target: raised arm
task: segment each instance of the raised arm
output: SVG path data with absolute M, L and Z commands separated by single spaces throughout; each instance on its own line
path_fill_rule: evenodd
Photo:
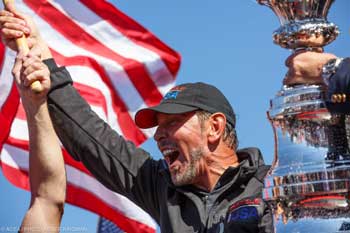
M 2 35 L 5 40 L 7 45 L 10 47 L 14 39 L 26 32 L 29 39 L 32 54 L 38 51 L 45 63 L 49 68 L 51 75 L 51 87 L 48 97 L 48 106 L 51 118 L 56 132 L 65 148 L 73 158 L 82 162 L 85 166 L 100 182 L 113 191 L 120 193 L 127 197 L 149 212 L 155 218 L 159 218 L 158 194 L 157 187 L 159 187 L 159 169 L 163 168 L 163 163 L 153 160 L 146 151 L 137 147 L 131 142 L 126 140 L 116 132 L 94 112 L 73 86 L 73 82 L 67 70 L 63 67 L 57 67 L 53 59 L 49 59 L 51 55 L 47 46 L 41 38 L 39 33 L 31 19 L 25 16 L 15 17 L 15 14 L 7 11 L 0 11 L 0 23 L 2 26 Z
M 66 188 L 66 176 L 64 163 L 59 142 L 54 130 L 49 114 L 46 99 L 47 92 L 43 92 L 39 94 L 34 94 L 30 88 L 31 80 L 40 80 L 41 84 L 47 87 L 50 86 L 49 71 L 45 64 L 37 57 L 26 57 L 19 55 L 16 60 L 13 70 L 13 74 L 15 78 L 20 93 L 27 118 L 29 134 L 30 157 L 29 158 L 29 172 L 31 196 L 31 201 L 30 206 L 23 220 L 20 232 L 59 232 L 59 228 L 64 207 Z

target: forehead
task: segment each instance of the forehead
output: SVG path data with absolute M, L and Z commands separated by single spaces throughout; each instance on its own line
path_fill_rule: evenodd
M 178 120 L 184 120 L 184 121 L 189 119 L 193 116 L 195 115 L 195 111 L 190 112 L 177 114 L 175 114 L 160 113 L 156 113 L 156 117 L 158 124 L 164 122 Z

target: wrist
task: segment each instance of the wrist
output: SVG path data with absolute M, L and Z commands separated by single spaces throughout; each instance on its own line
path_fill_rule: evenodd
M 48 68 L 51 73 L 55 72 L 55 70 L 57 70 L 59 68 L 54 59 L 53 58 L 49 58 L 49 59 L 42 60 L 43 62 Z
M 328 87 L 331 78 L 336 72 L 339 66 L 343 60 L 343 58 L 333 58 L 328 61 L 328 62 L 323 65 L 322 70 L 322 75 L 323 81 Z
M 35 118 L 41 114 L 47 107 L 47 103 L 46 99 L 35 101 L 32 100 L 28 101 L 23 100 L 23 97 L 22 99 L 22 104 L 25 111 L 26 115 L 28 119 L 33 118 Z

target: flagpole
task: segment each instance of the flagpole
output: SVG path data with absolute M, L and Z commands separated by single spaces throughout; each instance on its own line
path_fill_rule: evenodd
M 16 44 L 18 49 L 18 52 L 22 51 L 24 55 L 27 55 L 29 53 L 29 49 L 25 35 L 23 34 L 21 38 L 17 38 L 16 40 Z M 40 82 L 37 80 L 38 81 L 34 81 L 30 86 L 31 90 L 34 92 L 39 93 L 42 91 L 42 87 Z M 5 9 L 9 9 L 9 5 L 13 4 L 13 9 L 14 7 L 14 0 L 3 0 L 3 2 Z

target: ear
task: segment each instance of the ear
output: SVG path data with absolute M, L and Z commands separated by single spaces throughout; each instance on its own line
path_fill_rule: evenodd
M 208 142 L 211 143 L 216 143 L 221 139 L 225 129 L 226 125 L 226 118 L 224 114 L 220 112 L 219 112 L 212 114 L 208 122 L 209 123 L 208 132 Z

